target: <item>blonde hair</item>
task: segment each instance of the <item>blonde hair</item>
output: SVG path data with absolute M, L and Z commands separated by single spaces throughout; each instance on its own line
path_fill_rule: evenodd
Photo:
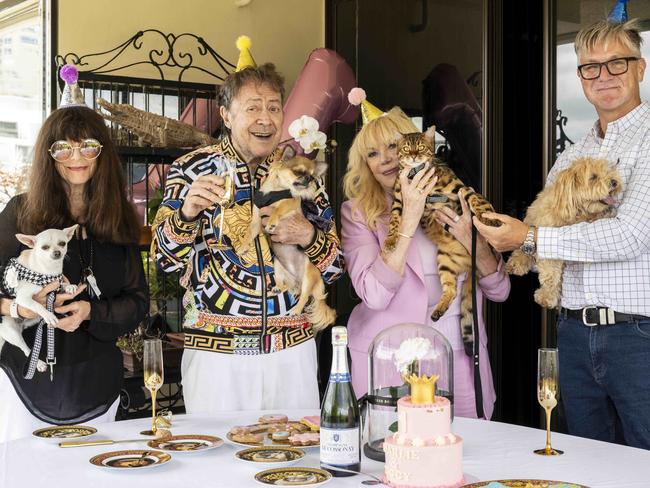
M 606 49 L 610 42 L 619 42 L 632 51 L 634 56 L 641 57 L 641 46 L 643 39 L 639 33 L 640 29 L 640 25 L 637 19 L 633 19 L 623 23 L 615 23 L 604 20 L 597 22 L 582 29 L 578 33 L 575 40 L 575 50 L 578 57 L 593 49 L 597 45 L 602 44 Z
M 376 220 L 388 210 L 385 191 L 376 179 L 367 164 L 367 154 L 371 148 L 377 148 L 382 144 L 387 144 L 395 140 L 397 132 L 402 134 L 418 132 L 418 130 L 409 117 L 398 107 L 394 107 L 387 113 L 365 124 L 357 134 L 349 150 L 347 171 L 343 179 L 343 190 L 346 197 L 351 200 L 355 200 L 353 205 L 362 215 L 365 221 L 371 229 L 376 230 Z

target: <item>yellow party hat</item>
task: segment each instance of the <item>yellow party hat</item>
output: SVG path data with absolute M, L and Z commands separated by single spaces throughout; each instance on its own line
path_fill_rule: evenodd
M 356 106 L 361 105 L 362 119 L 364 125 L 373 120 L 381 116 L 385 115 L 385 113 L 367 100 L 365 91 L 358 87 L 354 87 L 348 94 L 348 100 L 351 104 Z
M 237 72 L 245 68 L 250 67 L 258 67 L 252 56 L 250 51 L 251 43 L 251 39 L 247 36 L 243 35 L 237 38 L 236 47 L 240 52 L 236 68 Z

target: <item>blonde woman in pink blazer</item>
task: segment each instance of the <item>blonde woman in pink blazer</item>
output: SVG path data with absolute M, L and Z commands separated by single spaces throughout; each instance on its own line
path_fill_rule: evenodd
M 343 203 L 341 212 L 342 228 L 342 241 L 348 271 L 356 292 L 362 301 L 352 311 L 348 324 L 349 346 L 352 359 L 352 378 L 355 392 L 359 397 L 368 391 L 368 347 L 377 334 L 392 325 L 409 322 L 429 325 L 442 332 L 452 345 L 454 356 L 454 390 L 455 416 L 476 417 L 472 361 L 464 352 L 460 329 L 460 289 L 467 276 L 461 276 L 458 285 L 458 296 L 444 316 L 435 323 L 429 317 L 441 294 L 436 262 L 437 247 L 427 239 L 419 226 L 427 195 L 435 184 L 436 177 L 433 171 L 419 173 L 411 180 L 398 173 L 396 142 L 399 134 L 418 131 L 410 120 L 398 107 L 365 124 L 355 138 L 349 153 L 348 170 L 344 178 L 344 191 L 348 200 Z M 501 259 L 480 236 L 477 242 L 478 310 L 480 333 L 480 366 L 485 417 L 489 419 L 493 411 L 495 395 L 487 348 L 487 336 L 482 316 L 482 297 L 503 302 L 509 294 L 510 284 Z M 401 178 L 404 207 L 399 239 L 394 251 L 389 253 L 382 248 L 387 234 L 393 184 L 397 177 Z M 437 215 L 439 223 L 449 225 L 449 230 L 466 248 L 471 249 L 471 216 L 466 207 L 462 215 L 457 215 L 448 207 Z

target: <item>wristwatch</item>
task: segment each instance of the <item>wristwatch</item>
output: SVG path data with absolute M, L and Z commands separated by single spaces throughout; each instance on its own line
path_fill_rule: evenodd
M 530 256 L 536 254 L 535 230 L 536 230 L 535 226 L 530 226 L 525 239 L 523 243 L 520 248 L 523 253 Z

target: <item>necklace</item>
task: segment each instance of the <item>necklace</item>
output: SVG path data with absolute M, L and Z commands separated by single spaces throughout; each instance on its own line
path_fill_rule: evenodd
M 92 269 L 94 257 L 93 248 L 93 241 L 89 234 L 86 239 L 83 239 L 83 228 L 81 225 L 77 231 L 77 237 L 79 244 L 79 255 L 83 280 L 87 285 L 87 292 L 91 300 L 98 300 L 101 296 L 101 292 L 100 290 Z M 88 253 L 89 258 L 87 262 L 84 258 L 84 252 L 85 242 L 87 242 L 89 250 Z

